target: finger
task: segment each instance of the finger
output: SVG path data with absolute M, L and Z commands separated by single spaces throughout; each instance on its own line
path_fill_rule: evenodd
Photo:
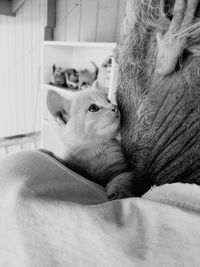
M 179 29 L 182 24 L 183 21 L 186 8 L 187 7 L 186 0 L 176 0 L 174 7 L 173 15 L 173 19 L 172 20 L 169 27 L 169 31 L 172 33 L 176 33 L 178 29 Z M 192 0 L 187 0 L 190 1 Z
M 191 22 L 194 18 L 195 13 L 199 2 L 199 0 L 188 0 L 187 8 L 186 11 L 185 16 L 183 21 L 183 25 L 191 23 Z

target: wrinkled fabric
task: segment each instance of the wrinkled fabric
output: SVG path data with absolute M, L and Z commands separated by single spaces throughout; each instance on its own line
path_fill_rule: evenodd
M 0 267 L 27 267 L 31 266 L 38 267 L 72 266 L 96 267 L 125 266 L 200 266 L 200 189 L 198 185 L 184 184 L 173 184 L 154 187 L 141 198 L 131 198 L 109 202 L 107 199 L 103 188 L 87 180 L 66 168 L 45 154 L 36 151 L 34 152 L 22 152 L 13 154 L 0 161 Z

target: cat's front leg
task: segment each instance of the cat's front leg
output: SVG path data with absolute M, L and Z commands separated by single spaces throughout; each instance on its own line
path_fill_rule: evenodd
M 115 177 L 107 184 L 106 189 L 106 194 L 109 200 L 110 200 L 125 198 L 137 196 L 134 193 L 133 177 L 133 173 L 131 172 L 125 172 Z

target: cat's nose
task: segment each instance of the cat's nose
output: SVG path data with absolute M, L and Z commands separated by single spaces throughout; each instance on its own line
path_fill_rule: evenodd
M 118 109 L 116 105 L 112 105 L 112 110 L 113 112 L 117 112 Z

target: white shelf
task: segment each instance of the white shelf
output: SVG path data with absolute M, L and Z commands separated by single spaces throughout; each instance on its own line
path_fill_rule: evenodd
M 84 42 L 80 43 L 79 42 L 75 43 L 69 42 L 43 42 L 42 57 L 42 83 L 48 83 L 51 81 L 52 67 L 54 64 L 58 67 L 67 68 L 74 68 L 78 70 L 86 68 L 92 71 L 95 70 L 90 61 L 93 61 L 99 68 L 105 59 L 105 58 L 110 55 L 114 54 L 114 49 L 115 51 L 116 44 L 110 43 L 88 43 Z
M 53 90 L 57 92 L 62 94 L 66 92 L 69 93 L 71 92 L 72 93 L 76 92 L 76 90 L 69 89 L 65 87 L 59 87 L 49 84 L 43 83 L 42 86 L 44 88 L 47 90 Z
M 64 154 L 63 149 L 63 145 L 59 138 L 59 134 L 60 128 L 55 122 L 48 110 L 46 102 L 46 98 L 48 90 L 53 90 L 63 95 L 73 93 L 73 95 L 76 91 L 56 86 L 49 84 L 51 82 L 52 68 L 54 64 L 58 67 L 67 68 L 74 68 L 78 70 L 87 68 L 93 71 L 93 67 L 90 61 L 93 61 L 100 68 L 103 61 L 109 56 L 113 55 L 116 47 L 116 43 L 105 43 L 83 42 L 66 42 L 44 41 L 42 44 L 42 57 L 41 78 L 41 82 L 42 108 L 41 106 L 42 114 L 41 122 L 42 136 L 41 134 L 42 148 L 50 150 L 60 157 Z M 110 83 L 109 94 L 111 97 L 112 93 L 111 90 L 114 83 L 114 70 L 112 68 L 111 74 L 113 77 L 110 78 Z
M 116 43 L 97 42 L 64 42 L 48 41 L 44 41 L 42 42 L 43 46 L 51 46 L 51 47 L 55 46 L 60 47 L 62 46 L 67 47 L 84 47 L 88 48 L 92 47 L 99 48 L 111 48 L 115 49 L 116 45 Z

